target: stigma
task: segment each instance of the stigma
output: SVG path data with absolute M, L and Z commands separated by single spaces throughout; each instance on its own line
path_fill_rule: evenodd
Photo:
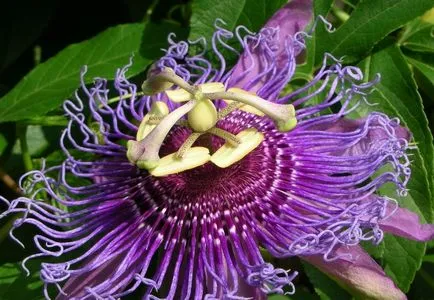
M 127 141 L 127 159 L 139 168 L 148 170 L 151 175 L 159 177 L 178 173 L 195 168 L 210 162 L 221 168 L 226 168 L 241 160 L 260 145 L 265 136 L 255 128 L 247 128 L 235 135 L 217 126 L 218 122 L 234 111 L 239 110 L 263 117 L 272 119 L 278 130 L 284 132 L 291 130 L 296 126 L 297 122 L 293 105 L 284 105 L 273 103 L 261 98 L 254 93 L 235 87 L 226 89 L 223 83 L 217 82 L 210 82 L 197 85 L 191 85 L 179 76 L 170 68 L 165 68 L 159 73 L 148 78 L 142 85 L 144 95 L 154 95 L 160 93 L 165 93 L 168 99 L 180 106 L 170 112 L 166 103 L 162 101 L 155 101 L 152 105 L 150 111 L 144 117 L 139 125 L 135 140 Z M 190 134 L 176 152 L 160 158 L 159 153 L 161 147 L 170 131 L 175 126 L 184 126 L 191 130 Z M 195 142 L 203 135 L 213 135 L 222 139 L 226 142 L 217 150 L 194 146 Z M 226 106 L 218 110 L 214 104 L 215 100 L 223 100 Z M 176 89 L 170 89 L 173 85 Z

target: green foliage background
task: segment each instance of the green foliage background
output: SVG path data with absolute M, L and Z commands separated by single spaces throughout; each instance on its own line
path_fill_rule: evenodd
M 223 18 L 229 30 L 242 23 L 253 31 L 259 30 L 269 17 L 287 1 L 281 0 L 159 0 L 75 1 L 20 1 L 1 3 L 0 18 L 0 156 L 0 195 L 10 199 L 20 195 L 16 183 L 22 173 L 41 166 L 41 158 L 46 157 L 48 165 L 57 163 L 62 159 L 57 140 L 66 121 L 60 108 L 64 99 L 69 98 L 78 86 L 80 69 L 84 65 L 88 66 L 87 83 L 91 83 L 94 76 L 112 79 L 117 68 L 127 63 L 133 53 L 134 63 L 128 74 L 137 83 L 143 80 L 146 67 L 163 53 L 159 50 L 167 46 L 167 33 L 175 32 L 178 39 L 205 37 L 209 39 L 213 31 L 215 17 Z M 418 213 L 424 222 L 434 222 L 434 156 L 432 132 L 434 124 L 434 13 L 432 0 L 318 0 L 313 2 L 315 15 L 327 16 L 337 30 L 329 34 L 322 25 L 318 26 L 308 44 L 305 62 L 299 65 L 291 85 L 295 87 L 312 78 L 325 52 L 344 58 L 344 62 L 357 65 L 365 72 L 365 80 L 371 80 L 378 72 L 382 78 L 369 100 L 377 106 L 361 105 L 351 117 L 360 117 L 372 110 L 382 111 L 391 116 L 397 116 L 413 133 L 419 149 L 413 153 L 412 179 L 409 184 L 409 195 L 401 200 L 402 205 Z M 412 299 L 434 299 L 434 244 L 418 243 L 387 235 L 379 248 L 366 247 L 400 288 Z M 31 248 L 22 249 L 6 237 L 13 220 L 0 220 L 0 299 L 42 299 L 41 285 L 37 272 L 26 278 L 19 266 L 19 261 L 32 252 Z M 297 294 L 290 299 L 350 299 L 355 297 L 312 266 L 293 259 L 290 263 L 305 271 L 297 279 Z M 21 239 L 30 241 L 33 231 L 27 227 L 19 233 Z M 381 192 L 394 197 L 392 190 L 386 186 Z M 289 296 L 271 296 L 270 299 L 289 299 Z M 287 265 L 288 261 L 275 261 L 276 264 Z

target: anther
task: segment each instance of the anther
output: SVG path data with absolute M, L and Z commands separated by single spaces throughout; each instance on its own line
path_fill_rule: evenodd
M 296 123 L 295 116 L 295 111 L 294 106 L 290 104 L 282 105 L 267 101 L 255 95 L 245 93 L 223 92 L 218 92 L 214 93 L 206 94 L 206 97 L 212 100 L 223 99 L 232 100 L 240 102 L 251 106 L 261 111 L 274 120 L 276 125 L 280 131 L 287 131 L 291 130 Z
M 177 153 L 173 153 L 166 156 L 160 159 L 158 166 L 151 170 L 150 169 L 150 174 L 157 177 L 161 176 L 165 176 L 178 173 L 187 170 L 195 168 L 203 165 L 210 160 L 209 149 L 202 147 L 193 147 L 185 151 L 182 159 L 177 157 Z
M 181 88 L 192 94 L 195 90 L 195 88 L 189 84 L 182 78 L 180 76 L 176 75 L 173 69 L 165 67 L 160 73 L 155 75 L 151 76 L 143 82 L 142 87 L 143 93 L 146 95 L 153 95 L 167 90 L 175 84 Z
M 264 138 L 263 134 L 259 132 L 253 128 L 245 129 L 235 136 L 241 141 L 239 145 L 234 148 L 228 141 L 211 156 L 211 161 L 218 166 L 222 168 L 225 168 L 230 166 L 244 158 L 247 155 L 260 145 Z
M 167 105 L 163 102 L 161 101 L 157 101 L 152 104 L 150 112 L 147 114 L 145 116 L 140 124 L 139 128 L 136 135 L 136 140 L 139 141 L 146 137 L 156 126 L 161 120 L 163 117 L 169 114 L 169 109 Z

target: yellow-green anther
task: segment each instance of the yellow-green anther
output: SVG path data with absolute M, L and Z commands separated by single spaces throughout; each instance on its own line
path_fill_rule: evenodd
M 280 121 L 276 122 L 276 125 L 279 131 L 283 132 L 287 132 L 293 129 L 297 124 L 297 120 L 294 116 L 294 118 L 291 118 L 286 121 Z
M 196 105 L 188 114 L 188 122 L 193 131 L 200 132 L 204 132 L 214 127 L 217 121 L 217 111 L 213 103 L 209 99 L 205 99 L 201 98 L 201 94 L 198 95 L 196 94 L 199 99 L 204 99 L 197 101 Z
M 151 170 L 155 168 L 159 165 L 159 160 L 157 161 L 152 161 L 138 160 L 136 163 L 137 167 L 141 169 Z
M 203 133 L 195 133 L 197 132 L 193 133 L 189 136 L 178 150 L 177 153 L 177 157 L 179 158 L 183 158 L 186 152 L 192 147 L 194 143 Z
M 229 132 L 219 128 L 215 127 L 209 130 L 208 129 L 208 133 L 212 134 L 224 139 L 225 141 L 231 145 L 231 146 L 236 147 L 240 144 L 241 144 L 241 140 L 235 135 Z
M 149 113 L 145 115 L 142 121 L 139 126 L 136 136 L 136 140 L 139 141 L 146 137 L 156 126 L 161 120 L 161 118 L 169 114 L 169 109 L 167 105 L 163 102 L 161 101 L 157 101 L 152 104 L 151 109 Z M 159 122 L 153 122 L 153 121 L 156 117 L 158 121 Z
M 202 147 L 192 147 L 186 151 L 182 158 L 178 158 L 177 153 L 173 153 L 161 158 L 157 167 L 153 168 L 150 172 L 151 175 L 159 177 L 160 176 L 165 176 L 178 173 L 180 172 L 198 167 L 206 163 L 210 160 L 209 149 Z
M 230 143 L 226 143 L 214 153 L 211 157 L 211 161 L 218 166 L 222 168 L 228 167 L 241 160 L 242 159 L 260 145 L 264 138 L 263 134 L 259 132 L 254 128 L 250 128 L 240 132 L 236 136 L 241 142 L 237 147 L 233 147 Z
M 184 89 L 176 89 L 174 90 L 168 90 L 167 89 L 166 94 L 170 100 L 177 103 L 184 102 L 190 100 L 194 98 L 198 100 L 201 100 L 197 98 L 201 95 L 197 91 L 193 94 Z M 207 83 L 201 84 L 195 87 L 203 93 L 206 93 L 221 92 L 225 90 L 225 86 L 222 83 L 218 82 L 211 82 Z M 195 96 L 194 94 L 196 94 L 196 98 Z
M 126 155 L 129 161 L 134 164 L 137 161 L 134 159 L 133 146 L 134 144 L 138 142 L 132 140 L 128 140 L 127 143 L 127 153 Z
M 164 140 L 171 129 L 177 122 L 182 117 L 190 111 L 195 106 L 197 102 L 196 100 L 192 100 L 174 110 L 161 120 L 161 121 L 145 138 L 139 141 L 128 141 L 128 147 L 127 158 L 133 163 L 140 161 L 140 164 L 143 168 L 150 169 L 158 164 L 159 158 L 159 151 Z
M 165 91 L 174 85 L 174 84 L 187 91 L 194 94 L 195 89 L 183 79 L 180 76 L 176 75 L 174 71 L 170 68 L 165 67 L 164 70 L 157 74 L 149 77 L 148 79 L 143 82 L 142 87 L 143 93 L 146 95 L 153 95 Z
M 216 92 L 218 93 L 212 93 L 206 94 L 207 98 L 216 100 L 217 99 L 223 99 L 232 100 L 246 104 L 256 108 L 264 113 L 275 121 L 276 123 L 281 122 L 285 122 L 290 119 L 295 117 L 295 110 L 293 105 L 289 104 L 283 105 L 271 102 L 263 99 L 255 95 L 248 94 L 244 93 L 224 92 Z M 281 128 L 286 128 L 285 126 L 281 126 Z
M 144 81 L 141 87 L 144 94 L 145 95 L 153 95 L 164 91 L 168 89 L 173 86 L 173 82 L 165 80 L 164 76 L 161 76 L 161 75 L 173 73 L 173 70 L 169 68 L 165 68 L 163 71 L 156 75 L 152 76 L 151 76 Z
M 168 98 L 172 101 L 176 103 L 180 103 L 188 101 L 192 99 L 193 99 L 193 95 L 187 91 L 183 89 L 176 89 L 174 90 L 166 90 L 165 92 Z
M 169 109 L 166 103 L 162 101 L 156 101 L 152 103 L 150 113 L 151 113 L 158 116 L 165 116 L 169 114 Z

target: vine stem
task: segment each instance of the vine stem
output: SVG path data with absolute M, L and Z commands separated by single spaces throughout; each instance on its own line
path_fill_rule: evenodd
M 26 171 L 30 171 L 33 170 L 33 165 L 32 161 L 27 142 L 26 134 L 27 132 L 27 126 L 19 124 L 17 126 L 17 132 L 20 143 L 22 155 L 24 166 Z

